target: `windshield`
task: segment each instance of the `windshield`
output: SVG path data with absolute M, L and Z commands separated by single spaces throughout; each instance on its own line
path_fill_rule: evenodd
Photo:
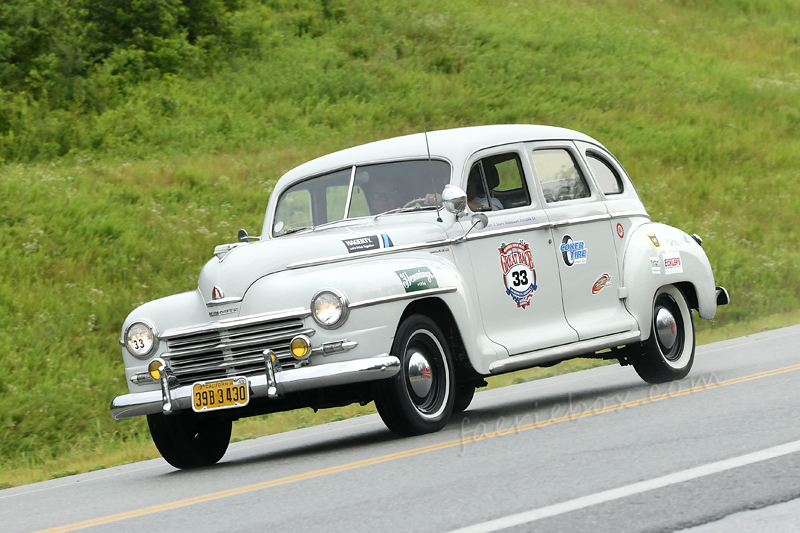
M 374 215 L 405 207 L 436 207 L 445 186 L 450 180 L 450 164 L 440 160 L 413 160 L 351 167 L 308 179 L 295 185 L 284 192 L 278 202 L 272 230 L 276 236 L 341 220 Z

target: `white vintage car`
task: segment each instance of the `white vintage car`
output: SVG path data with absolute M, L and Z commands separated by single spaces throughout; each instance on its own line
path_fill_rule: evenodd
M 632 366 L 645 381 L 655 383 L 684 378 L 692 367 L 695 345 L 693 310 L 706 320 L 730 300 L 726 290 L 716 286 L 700 237 L 651 221 L 628 175 L 614 156 L 593 138 L 568 129 L 523 125 L 500 125 L 447 130 L 383 140 L 330 154 L 297 167 L 280 178 L 269 201 L 261 236 L 250 237 L 241 229 L 238 243 L 220 245 L 202 270 L 196 290 L 156 300 L 134 310 L 123 323 L 121 345 L 130 394 L 115 398 L 110 407 L 116 420 L 146 414 L 154 442 L 165 459 L 179 469 L 215 464 L 227 450 L 233 419 L 303 407 L 324 408 L 373 401 L 388 428 L 401 437 L 438 431 L 454 413 L 465 410 L 485 377 L 581 357 L 611 358 Z

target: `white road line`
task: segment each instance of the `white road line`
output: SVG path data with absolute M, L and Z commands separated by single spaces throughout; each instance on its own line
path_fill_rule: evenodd
M 528 523 L 641 493 L 759 462 L 775 458 L 800 451 L 800 440 L 733 458 L 685 470 L 664 476 L 571 500 L 557 504 L 489 521 L 453 531 L 450 533 L 488 533 Z

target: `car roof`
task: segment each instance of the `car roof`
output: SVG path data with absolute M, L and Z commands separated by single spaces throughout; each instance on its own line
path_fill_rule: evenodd
M 511 124 L 468 127 L 427 132 L 431 158 L 443 158 L 457 164 L 465 160 L 475 151 L 489 147 L 520 142 L 550 140 L 580 140 L 600 145 L 597 141 L 586 135 L 570 129 L 539 125 L 525 125 Z M 349 148 L 320 157 L 301 165 L 286 173 L 276 184 L 275 190 L 280 190 L 299 179 L 354 165 L 361 165 L 379 161 L 405 159 L 424 158 L 428 156 L 424 132 L 382 140 Z

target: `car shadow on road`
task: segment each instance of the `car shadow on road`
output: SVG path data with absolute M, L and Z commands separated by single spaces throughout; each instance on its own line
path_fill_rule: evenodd
M 274 443 L 254 444 L 246 457 L 227 457 L 220 463 L 208 468 L 219 469 L 239 468 L 250 465 L 265 465 L 300 457 L 319 458 L 339 452 L 368 451 L 361 457 L 368 457 L 387 452 L 387 450 L 368 450 L 374 446 L 394 442 L 407 442 L 409 448 L 432 444 L 432 438 L 442 441 L 452 440 L 455 435 L 463 437 L 465 426 L 469 427 L 470 433 L 504 430 L 513 430 L 515 426 L 546 422 L 551 419 L 578 417 L 581 413 L 588 414 L 623 408 L 623 404 L 634 400 L 652 398 L 668 392 L 688 389 L 695 385 L 698 377 L 660 385 L 650 385 L 642 382 L 626 381 L 605 386 L 585 386 L 566 391 L 551 392 L 539 391 L 534 387 L 513 396 L 517 399 L 502 397 L 481 399 L 479 395 L 473 405 L 464 412 L 454 415 L 442 431 L 438 433 L 403 439 L 390 432 L 380 421 L 347 428 L 343 431 L 311 433 L 307 435 Z M 352 422 L 343 421 L 330 424 L 331 428 Z M 177 471 L 172 474 L 190 473 Z M 263 452 L 258 451 L 259 446 L 264 448 Z M 390 453 L 399 451 L 394 447 Z

